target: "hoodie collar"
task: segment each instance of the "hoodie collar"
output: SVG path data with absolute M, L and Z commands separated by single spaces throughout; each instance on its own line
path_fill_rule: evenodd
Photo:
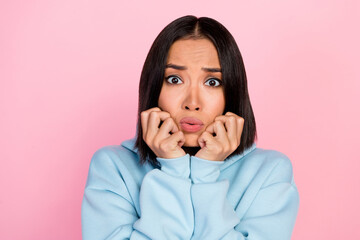
M 220 167 L 220 170 L 222 170 L 226 168 L 232 164 L 238 161 L 243 158 L 254 150 L 256 149 L 256 143 L 253 143 L 250 147 L 246 149 L 240 154 L 234 155 L 225 159 L 224 164 L 223 163 Z
M 132 138 L 124 141 L 121 144 L 122 146 L 136 153 L 138 153 L 138 149 L 135 148 L 136 136 Z
M 246 149 L 240 154 L 234 155 L 226 159 L 225 158 L 224 164 L 221 165 L 220 169 L 222 170 L 241 159 L 251 152 L 256 149 L 256 145 L 254 142 L 250 147 Z M 124 141 L 123 141 L 121 145 L 126 148 L 132 151 L 137 154 L 138 153 L 138 149 L 135 148 L 135 146 L 136 136 L 132 138 Z

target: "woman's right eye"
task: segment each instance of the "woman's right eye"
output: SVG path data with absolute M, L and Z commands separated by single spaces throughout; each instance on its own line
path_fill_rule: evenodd
M 179 84 L 183 83 L 181 79 L 180 78 L 180 77 L 173 75 L 166 77 L 166 81 L 171 84 Z

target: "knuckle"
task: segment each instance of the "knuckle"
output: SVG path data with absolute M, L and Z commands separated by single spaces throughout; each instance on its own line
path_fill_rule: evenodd
M 168 148 L 168 143 L 165 141 L 161 141 L 163 142 L 159 143 L 159 147 L 158 147 L 161 151 L 165 152 Z
M 206 137 L 212 136 L 209 132 L 205 131 L 204 131 L 201 136 Z
M 218 127 L 223 124 L 222 123 L 220 120 L 216 120 L 215 123 L 216 126 Z
M 235 150 L 238 146 L 237 140 L 236 142 L 232 143 L 231 148 L 233 150 Z
M 149 113 L 149 118 L 153 119 L 158 117 L 158 112 L 154 111 L 153 111 Z
M 173 134 L 176 136 L 183 137 L 184 135 L 182 131 L 178 131 Z
M 236 121 L 236 117 L 232 115 L 228 117 L 229 122 L 235 122 Z
M 149 113 L 150 117 L 158 115 L 157 114 L 157 112 L 156 111 L 152 111 Z
M 140 115 L 142 119 L 147 118 L 147 117 L 149 113 L 145 111 L 143 111 L 143 113 L 142 111 Z
M 171 118 L 168 118 L 164 120 L 161 126 L 162 127 L 169 128 L 172 124 Z
M 169 117 L 170 118 L 166 118 L 163 124 L 167 124 L 167 125 L 172 123 L 173 120 Z

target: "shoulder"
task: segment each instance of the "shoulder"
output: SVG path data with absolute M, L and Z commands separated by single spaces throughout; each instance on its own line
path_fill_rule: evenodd
M 247 155 L 244 159 L 244 165 L 255 166 L 258 173 L 262 173 L 265 178 L 263 186 L 271 185 L 271 184 L 283 182 L 294 184 L 293 169 L 291 161 L 288 156 L 278 151 L 259 148 L 257 148 Z
M 91 159 L 89 170 L 89 176 L 98 176 L 98 178 L 104 178 L 115 181 L 121 180 L 125 181 L 133 179 L 137 182 L 141 180 L 146 173 L 153 168 L 148 164 L 141 164 L 137 152 L 124 146 L 123 145 L 111 145 L 102 147 L 96 151 L 93 155 Z
M 98 166 L 121 165 L 127 163 L 133 162 L 137 162 L 138 158 L 136 154 L 127 149 L 122 146 L 118 145 L 109 145 L 111 146 L 106 146 L 102 147 L 96 151 L 95 152 L 92 157 L 91 161 L 91 165 Z
M 292 164 L 289 158 L 284 154 L 278 151 L 259 148 L 258 149 L 254 144 L 253 147 L 242 154 L 233 156 L 227 163 L 225 163 L 222 169 L 225 175 L 238 175 L 241 180 L 249 183 L 254 181 L 258 184 L 260 184 L 264 187 L 276 183 L 288 183 L 294 185 L 293 171 Z
M 269 166 L 281 164 L 279 165 L 286 165 L 291 166 L 291 162 L 287 155 L 275 150 L 272 150 L 260 148 L 256 148 L 256 149 L 247 155 L 245 159 L 248 161 L 250 160 L 253 161 L 258 161 L 265 165 L 269 165 Z
M 105 165 L 105 166 L 109 165 L 113 166 L 114 165 L 120 167 L 128 165 L 140 165 L 139 157 L 136 150 L 134 148 L 134 138 L 132 139 L 126 140 L 121 143 L 121 145 L 111 145 L 102 147 L 95 152 L 91 160 L 91 164 L 96 166 L 101 165 L 101 166 Z

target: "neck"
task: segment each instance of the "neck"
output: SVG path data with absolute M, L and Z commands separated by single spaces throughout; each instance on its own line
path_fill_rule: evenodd
M 202 148 L 198 147 L 182 147 L 185 152 L 190 155 L 193 156 Z

